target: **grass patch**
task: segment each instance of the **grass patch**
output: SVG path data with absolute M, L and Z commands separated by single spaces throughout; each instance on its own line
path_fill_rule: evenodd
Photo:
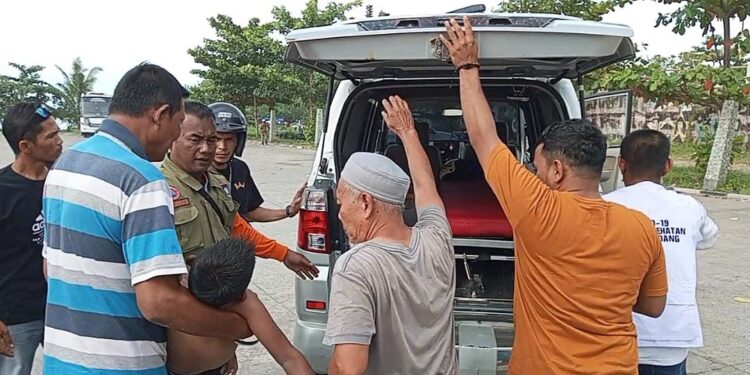
M 703 180 L 705 172 L 695 167 L 674 167 L 671 173 L 664 178 L 664 185 L 673 185 L 678 187 L 694 189 L 701 189 L 703 185 Z M 717 190 L 723 192 L 741 194 L 750 194 L 750 173 L 741 171 L 729 171 L 725 184 Z
M 679 143 L 671 143 L 671 158 L 678 160 L 688 160 L 692 162 L 692 157 L 696 149 L 696 145 L 691 142 L 683 142 Z M 735 154 L 734 164 L 750 164 L 750 150 L 745 150 Z

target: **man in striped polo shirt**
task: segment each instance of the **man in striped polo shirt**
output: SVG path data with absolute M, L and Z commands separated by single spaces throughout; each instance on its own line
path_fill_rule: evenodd
M 62 155 L 50 172 L 46 182 L 43 202 L 46 225 L 44 249 L 46 273 L 49 281 L 44 348 L 44 374 L 166 374 L 166 327 L 195 335 L 235 339 L 250 335 L 244 318 L 234 312 L 216 309 L 200 302 L 179 284 L 179 278 L 186 270 L 173 222 L 173 208 L 169 187 L 160 171 L 151 162 L 161 161 L 180 131 L 179 127 L 184 117 L 184 102 L 187 92 L 169 72 L 155 65 L 141 64 L 125 74 L 114 91 L 109 116 L 95 136 L 74 146 Z

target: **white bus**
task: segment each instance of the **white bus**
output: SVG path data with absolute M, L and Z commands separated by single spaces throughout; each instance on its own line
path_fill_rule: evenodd
M 88 137 L 96 133 L 101 125 L 103 120 L 107 118 L 108 114 L 109 106 L 111 102 L 111 96 L 99 93 L 91 93 L 82 95 L 81 102 L 81 106 L 80 129 L 81 133 L 84 137 Z

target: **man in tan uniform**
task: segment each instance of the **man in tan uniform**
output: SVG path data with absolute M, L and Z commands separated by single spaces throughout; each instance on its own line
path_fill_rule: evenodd
M 258 256 L 282 261 L 286 267 L 294 271 L 302 278 L 315 278 L 319 271 L 306 257 L 267 237 L 254 229 L 237 214 L 238 205 L 231 198 L 229 182 L 220 174 L 210 169 L 217 141 L 213 112 L 206 106 L 200 103 L 188 101 L 185 105 L 186 117 L 181 127 L 180 137 L 174 142 L 170 153 L 162 164 L 161 169 L 169 183 L 173 201 L 175 225 L 183 252 L 186 256 L 196 255 L 206 247 L 226 238 L 238 237 L 254 244 Z

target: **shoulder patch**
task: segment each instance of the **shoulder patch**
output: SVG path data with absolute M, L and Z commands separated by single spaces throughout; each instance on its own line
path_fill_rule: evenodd
M 229 184 L 223 184 L 221 187 L 224 192 L 225 192 L 228 197 L 231 197 L 231 189 Z
M 171 196 L 173 200 L 177 200 L 180 196 L 181 194 L 179 190 L 174 186 L 170 186 L 169 188 L 170 190 Z
M 189 198 L 185 198 L 181 199 L 177 199 L 173 201 L 173 205 L 175 209 L 181 207 L 186 206 L 190 204 L 190 202 Z

